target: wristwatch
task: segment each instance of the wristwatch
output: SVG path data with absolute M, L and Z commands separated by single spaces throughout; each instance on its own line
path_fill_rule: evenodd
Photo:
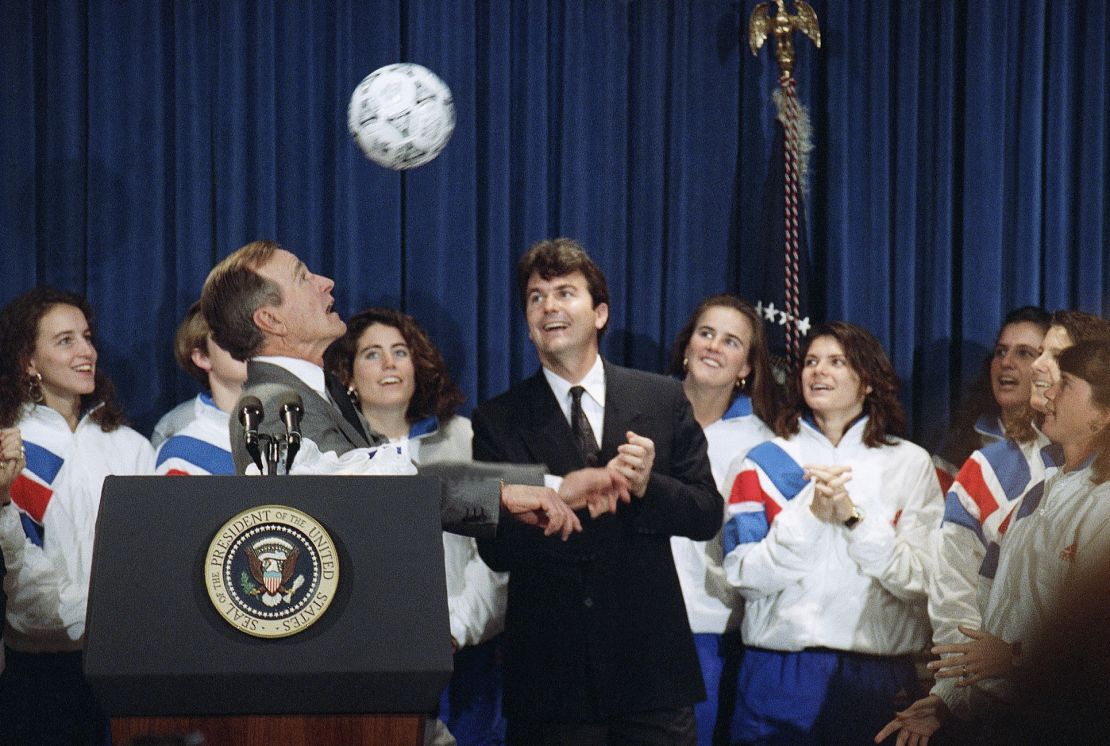
M 849 529 L 852 529 L 864 519 L 864 516 L 857 507 L 853 505 L 851 513 L 847 519 L 842 524 Z

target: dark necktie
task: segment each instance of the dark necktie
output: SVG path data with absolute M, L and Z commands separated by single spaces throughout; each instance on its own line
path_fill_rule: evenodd
M 325 385 L 332 402 L 338 409 L 348 423 L 372 446 L 379 445 L 373 442 L 364 429 L 346 389 L 337 377 L 329 373 L 325 373 Z
M 585 389 L 581 386 L 574 386 L 569 390 L 572 397 L 571 418 L 572 431 L 576 445 L 587 466 L 592 467 L 596 466 L 598 462 L 599 447 L 589 421 L 581 405 L 581 399 Z

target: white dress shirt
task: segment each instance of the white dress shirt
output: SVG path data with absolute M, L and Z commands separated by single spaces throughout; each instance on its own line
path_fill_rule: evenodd
M 572 398 L 569 391 L 576 384 L 586 389 L 580 404 L 589 422 L 597 443 L 601 445 L 603 430 L 605 398 L 605 382 L 604 369 L 601 357 L 597 356 L 593 365 L 581 381 L 577 383 L 570 382 L 544 367 L 543 373 L 567 421 L 573 426 L 571 419 Z

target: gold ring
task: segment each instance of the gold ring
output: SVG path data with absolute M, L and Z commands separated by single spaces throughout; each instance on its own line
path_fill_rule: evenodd
M 968 668 L 966 664 L 962 666 L 961 678 L 967 678 L 968 676 Z

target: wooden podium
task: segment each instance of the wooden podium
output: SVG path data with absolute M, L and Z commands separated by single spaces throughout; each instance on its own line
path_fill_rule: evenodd
M 111 718 L 112 743 L 126 746 L 143 737 L 189 737 L 199 733 L 205 745 L 270 746 L 277 744 L 284 746 L 406 746 L 423 744 L 424 717 L 408 715 L 309 715 L 297 716 L 282 716 L 164 717 L 131 717 Z
M 126 745 L 143 737 L 201 735 L 203 744 L 421 744 L 426 713 L 435 712 L 452 665 L 440 523 L 438 479 L 426 477 L 297 477 L 109 477 L 105 483 L 98 522 L 89 597 L 84 664 L 87 679 L 112 723 L 113 743 Z M 299 633 L 278 639 L 248 635 L 218 613 L 205 582 L 209 545 L 235 515 L 266 505 L 287 506 L 312 517 L 331 537 L 338 566 L 338 583 L 329 607 Z

